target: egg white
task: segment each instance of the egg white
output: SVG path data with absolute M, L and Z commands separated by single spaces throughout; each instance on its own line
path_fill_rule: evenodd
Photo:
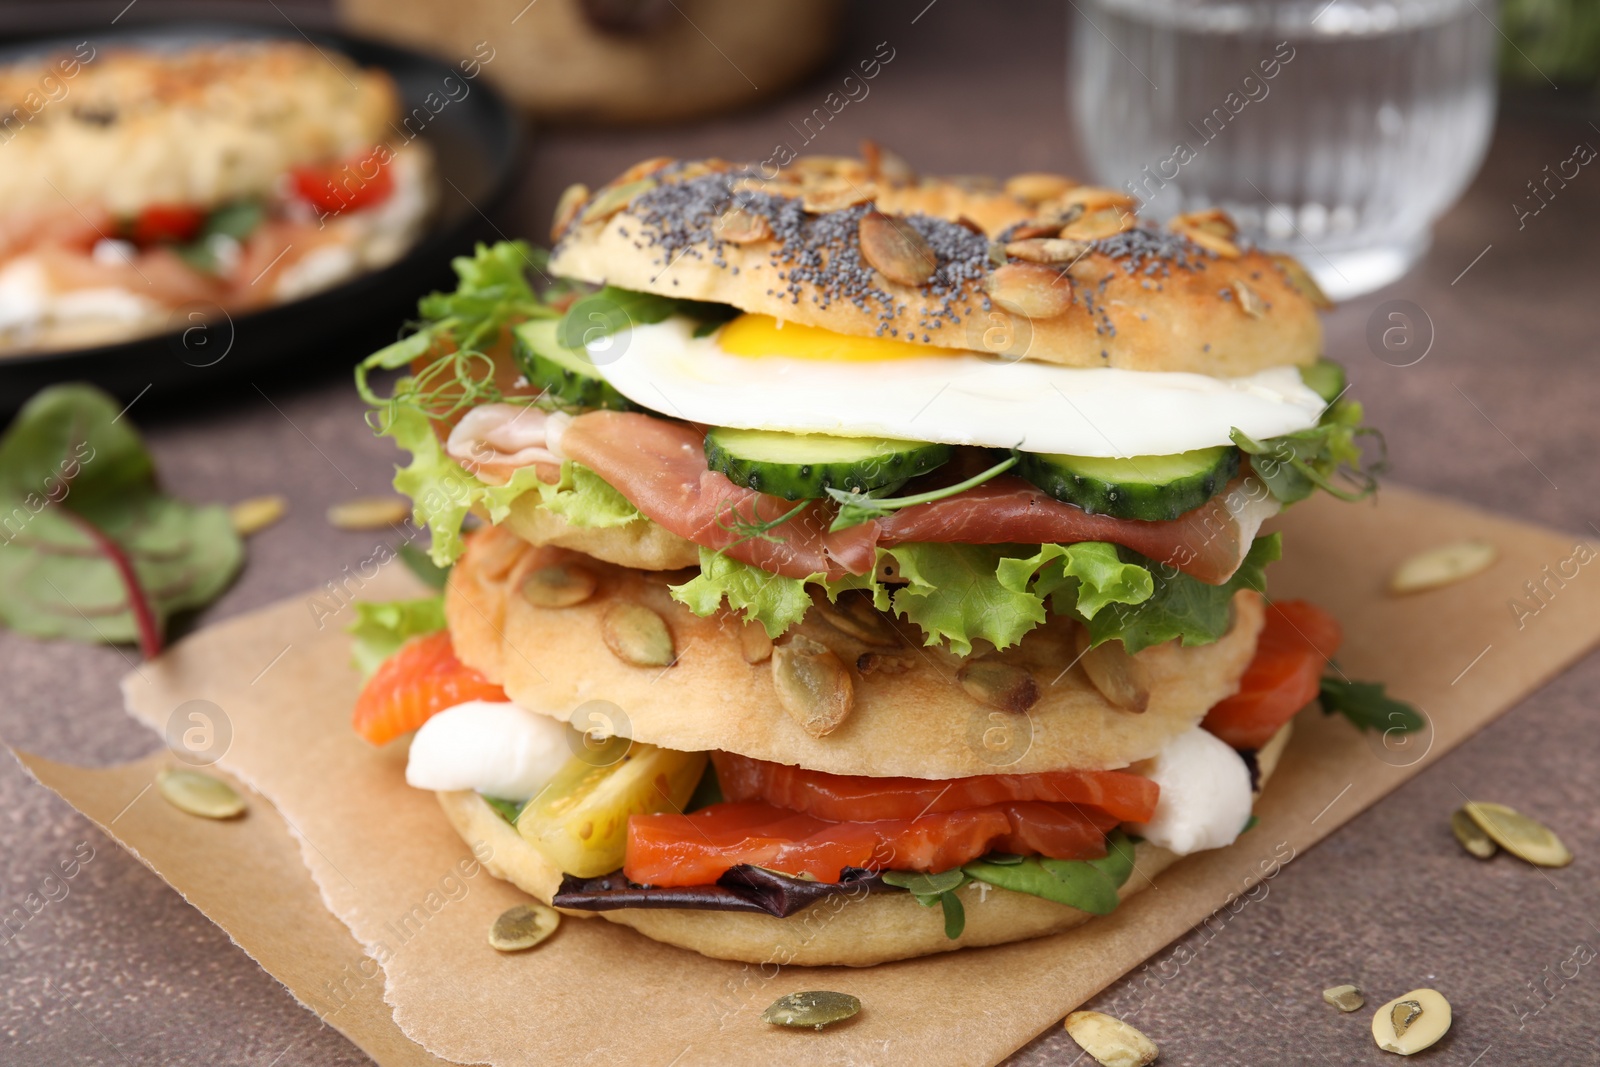
M 1163 455 L 1228 443 L 1234 426 L 1258 440 L 1313 427 L 1326 403 L 1301 380 L 1296 367 L 1278 367 L 1240 378 L 1218 378 L 1200 374 L 1065 367 L 1028 360 L 1005 362 L 971 352 L 877 361 L 829 361 L 788 358 L 781 353 L 755 358 L 728 354 L 712 336 L 695 338 L 690 320 L 677 318 L 636 327 L 590 343 L 587 351 L 599 374 L 630 401 L 666 415 L 713 426 L 849 436 L 870 436 L 1101 457 Z

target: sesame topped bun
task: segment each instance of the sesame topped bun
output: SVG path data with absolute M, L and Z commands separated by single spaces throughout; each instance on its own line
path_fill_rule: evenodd
M 1321 333 L 1315 310 L 1325 300 L 1298 263 L 1247 246 L 1228 217 L 1217 211 L 1178 216 L 1164 230 L 1139 220 L 1133 197 L 1049 174 L 1020 175 L 1001 185 L 970 179 L 920 178 L 888 153 L 868 144 L 867 161 L 803 156 L 780 170 L 721 161 L 646 160 L 595 192 L 573 185 L 562 198 L 555 225 L 554 274 L 685 299 L 711 301 L 845 334 L 879 336 L 1071 366 L 1241 376 L 1276 366 L 1311 364 L 1321 353 Z

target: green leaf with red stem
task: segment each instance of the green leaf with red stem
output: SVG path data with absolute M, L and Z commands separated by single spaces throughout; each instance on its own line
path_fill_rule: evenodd
M 111 643 L 138 642 L 147 657 L 160 652 L 166 625 L 172 614 L 207 604 L 229 584 L 242 562 L 243 549 L 222 506 L 193 506 L 162 494 L 156 486 L 153 460 L 113 399 L 88 385 L 66 385 L 45 389 L 24 407 L 0 441 L 0 622 L 29 635 Z

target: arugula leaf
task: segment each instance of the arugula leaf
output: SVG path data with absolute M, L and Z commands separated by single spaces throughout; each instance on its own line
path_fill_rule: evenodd
M 445 629 L 446 622 L 442 595 L 417 599 L 382 602 L 358 601 L 354 603 L 355 619 L 346 629 L 352 636 L 352 661 L 364 678 L 369 677 L 411 637 Z
M 1121 640 L 1129 654 L 1179 637 L 1185 647 L 1214 642 L 1226 632 L 1230 623 L 1230 606 L 1233 595 L 1244 588 L 1265 592 L 1265 565 L 1281 557 L 1281 533 L 1256 538 L 1233 578 L 1221 585 L 1209 585 L 1175 570 L 1168 574 L 1161 573 L 1161 568 L 1126 549 L 1119 550 L 1124 559 L 1145 562 L 1153 572 L 1154 590 L 1148 598 L 1132 606 L 1114 603 L 1090 617 L 1079 611 L 1066 611 L 1086 624 L 1094 647 L 1110 640 Z M 1061 611 L 1064 605 L 1054 602 L 1055 609 Z
M 111 643 L 138 641 L 147 658 L 160 652 L 166 623 L 173 614 L 208 604 L 229 584 L 243 562 L 243 548 L 223 506 L 193 506 L 158 491 L 152 458 L 113 398 L 87 385 L 62 385 L 43 390 L 24 407 L 0 441 L 0 621 L 29 635 Z
M 1332 677 L 1324 677 L 1320 684 L 1319 699 L 1326 714 L 1342 713 L 1361 729 L 1372 729 L 1384 732 L 1394 731 L 1404 733 L 1418 731 L 1427 726 L 1424 718 L 1412 705 L 1387 697 L 1384 684 L 1347 681 Z
M 1251 456 L 1251 468 L 1278 500 L 1286 505 L 1304 499 L 1319 488 L 1343 500 L 1356 501 L 1376 492 L 1378 475 L 1387 467 L 1386 453 L 1381 432 L 1363 425 L 1363 405 L 1353 400 L 1336 400 L 1324 412 L 1315 427 L 1258 442 L 1235 427 L 1230 436 L 1236 445 Z M 1379 444 L 1379 457 L 1372 463 L 1363 467 L 1364 457 L 1356 438 L 1374 436 Z M 1354 488 L 1347 488 L 1334 479 L 1354 484 Z

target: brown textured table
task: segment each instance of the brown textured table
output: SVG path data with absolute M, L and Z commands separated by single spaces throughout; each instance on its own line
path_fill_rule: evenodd
M 1196 957 L 1137 1016 L 1172 1065 L 1381 1063 L 1361 1020 L 1339 1018 L 1319 1000 L 1322 986 L 1350 979 L 1375 990 L 1434 985 L 1448 992 L 1457 1013 L 1453 1031 L 1426 1061 L 1463 1067 L 1600 1063 L 1600 969 L 1561 967 L 1580 945 L 1600 946 L 1600 816 L 1594 768 L 1600 752 L 1594 721 L 1600 657 L 1593 655 L 1285 869 L 1262 898 L 1215 932 L 1195 931 L 1185 941 Z M 1569 91 L 1507 102 L 1487 166 L 1441 226 L 1426 262 L 1387 291 L 1346 304 L 1328 318 L 1328 353 L 1344 362 L 1391 446 L 1394 479 L 1589 537 L 1596 535 L 1595 412 L 1599 402 L 1595 245 L 1600 235 L 1600 179 L 1585 171 L 1520 231 L 1511 203 L 1580 141 L 1600 144 L 1584 100 Z M 302 1008 L 181 898 L 7 760 L 0 763 L 0 911 L 10 912 L 65 859 L 93 855 L 20 933 L 0 945 L 0 1062 L 11 1064 L 364 1064 L 364 1055 Z M 688 127 L 625 131 L 546 130 L 538 135 L 508 232 L 540 236 L 559 189 L 574 179 L 595 184 L 638 158 L 658 154 L 765 158 L 838 83 L 848 67 L 887 40 L 895 53 L 862 101 L 848 105 L 808 147 L 847 154 L 864 135 L 886 141 L 927 172 L 1081 171 L 1065 105 L 1066 5 L 911 1 L 855 8 L 834 66 L 775 104 Z M 289 517 L 251 540 L 248 566 L 237 584 L 190 627 L 248 611 L 323 582 L 372 553 L 377 535 L 331 531 L 322 510 L 336 500 L 385 490 L 395 453 L 367 433 L 341 365 L 355 353 L 330 353 L 322 380 L 259 380 L 174 406 L 153 392 L 133 406 L 171 489 L 194 499 L 230 500 L 273 491 L 291 498 Z M 35 642 L 0 632 L 0 737 L 55 759 L 106 764 L 151 751 L 157 741 L 122 713 L 116 687 L 132 651 Z M 1459 801 L 1456 786 L 1545 815 L 1575 850 L 1577 863 L 1551 877 L 1507 861 L 1482 866 L 1462 856 L 1441 821 Z M 1410 299 L 1432 319 L 1433 347 L 1419 364 L 1400 369 L 1375 357 L 1364 338 L 1374 308 L 1387 299 Z M 1015 1064 L 1072 1063 L 1079 1051 L 1056 1027 L 1017 1054 Z M 1100 996 L 1096 1006 L 1131 1005 L 1136 987 L 1127 981 Z

